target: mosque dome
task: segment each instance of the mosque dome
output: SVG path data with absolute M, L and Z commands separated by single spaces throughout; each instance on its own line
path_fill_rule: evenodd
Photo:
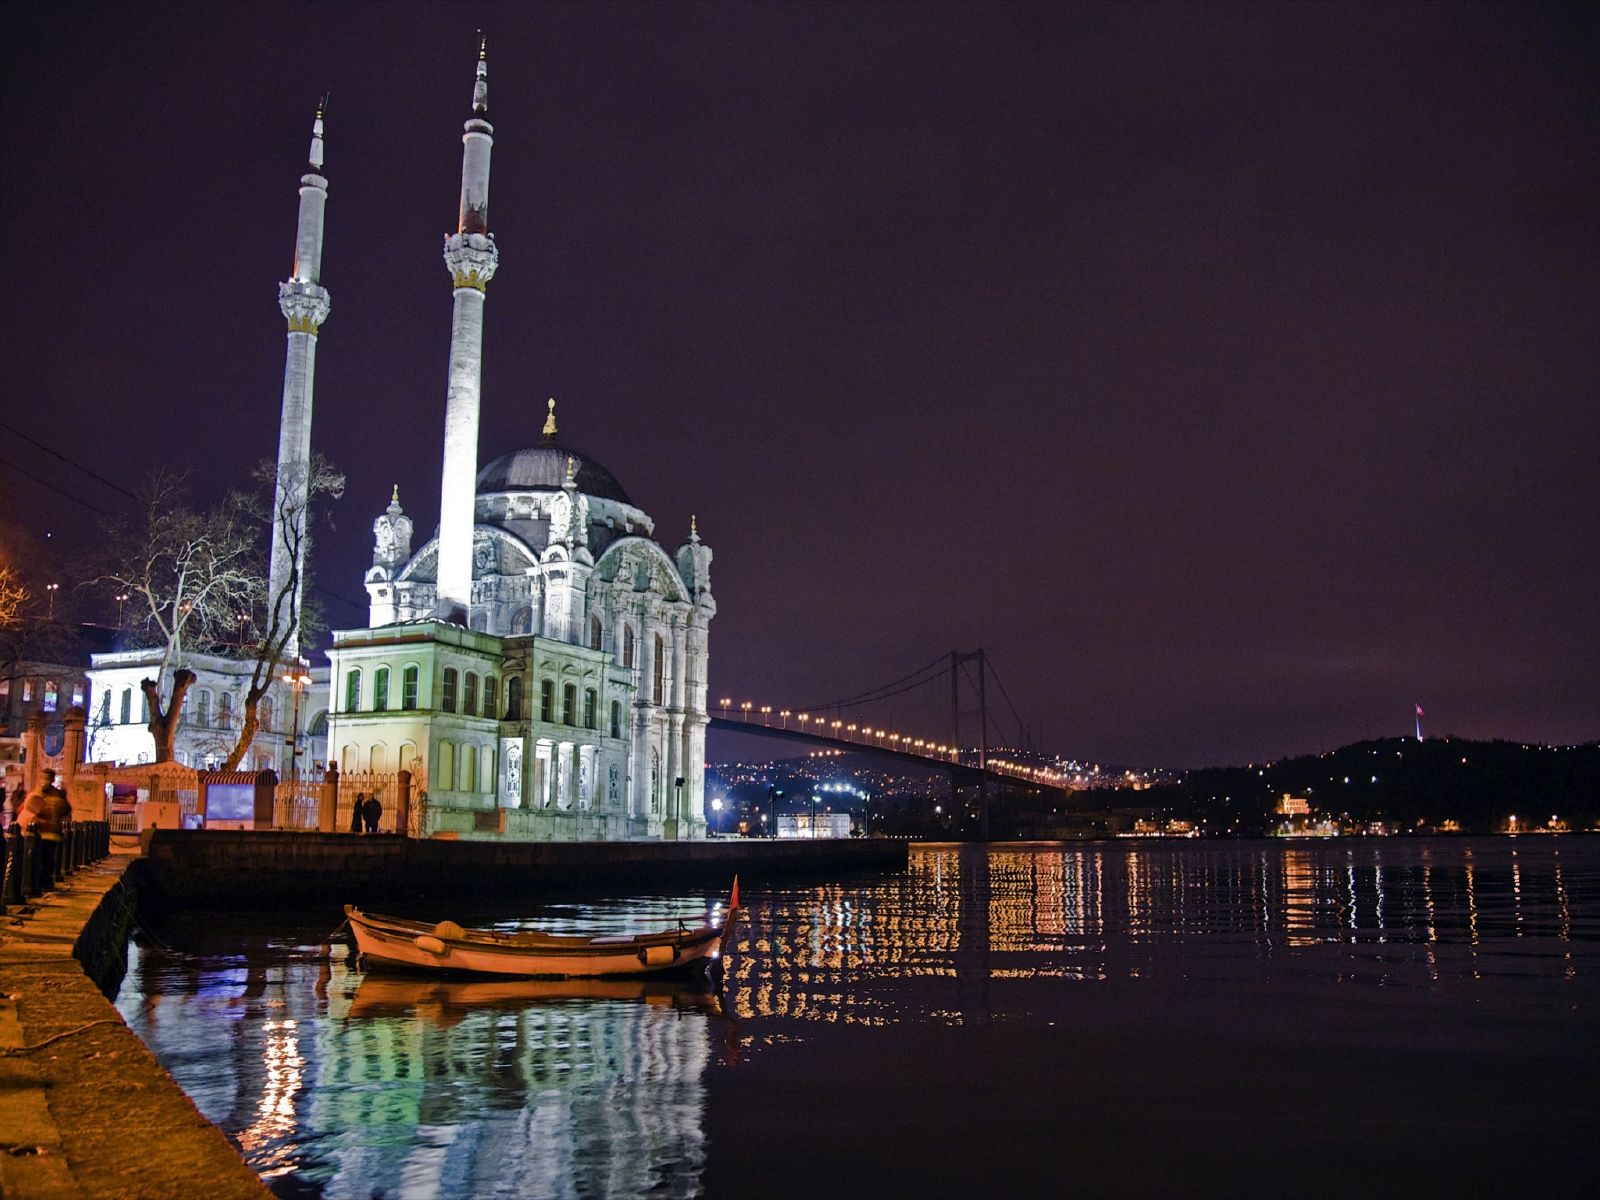
M 627 493 L 607 469 L 591 458 L 550 440 L 540 445 L 516 450 L 495 459 L 478 471 L 476 489 L 479 494 L 536 490 L 560 490 L 566 481 L 569 458 L 574 463 L 577 489 L 588 495 L 632 505 Z

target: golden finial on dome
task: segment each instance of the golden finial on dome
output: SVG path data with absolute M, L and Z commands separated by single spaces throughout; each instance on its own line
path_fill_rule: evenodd
M 398 504 L 398 485 L 397 483 L 393 485 L 392 498 L 392 503 Z
M 546 441 L 553 441 L 557 433 L 557 425 L 555 415 L 555 401 L 553 397 L 548 400 L 548 414 L 542 431 Z
M 566 470 L 566 477 L 568 481 L 574 481 L 576 474 L 576 466 L 575 457 L 569 454 L 567 457 Z

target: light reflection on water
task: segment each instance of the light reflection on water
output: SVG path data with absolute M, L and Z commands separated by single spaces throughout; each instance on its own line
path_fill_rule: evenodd
M 219 921 L 169 920 L 158 931 L 182 957 L 133 948 L 119 1007 L 207 1116 L 236 1138 L 250 1162 L 282 1196 L 693 1195 L 712 1188 L 753 1195 L 782 1192 L 754 1158 L 711 1136 L 714 1098 L 745 1096 L 754 1078 L 767 1099 L 819 1065 L 846 1077 L 864 1045 L 886 1055 L 959 1032 L 979 1037 L 985 1071 L 1023 1076 L 1052 1043 L 1042 1038 L 1019 1052 L 999 1034 L 1090 1022 L 1137 1045 L 1142 1026 L 1206 1013 L 1223 1036 L 1249 1039 L 1289 1011 L 1336 1024 L 1355 1050 L 1402 1054 L 1415 1028 L 1444 1044 L 1456 1013 L 1478 1022 L 1557 1012 L 1548 1043 L 1524 1041 L 1525 1054 L 1555 1053 L 1574 1028 L 1594 1032 L 1600 961 L 1600 844 L 1579 838 L 1297 843 L 1164 843 L 915 848 L 907 871 L 817 885 L 749 889 L 722 996 L 660 984 L 447 983 L 360 974 L 318 935 L 325 914 Z M 653 895 L 561 904 L 523 919 L 549 928 L 646 927 L 701 914 L 721 897 Z M 833 1156 L 808 1163 L 812 1187 L 871 1191 L 872 1176 L 840 1142 Z M 827 1143 L 829 1125 L 798 1107 L 784 1118 Z M 961 1135 L 947 1127 L 926 1137 L 925 1156 L 948 1152 Z M 1031 1117 L 1037 1096 L 1008 1101 Z

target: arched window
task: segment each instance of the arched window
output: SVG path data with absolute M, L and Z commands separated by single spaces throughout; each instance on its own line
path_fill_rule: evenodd
M 149 698 L 148 694 L 144 693 L 141 688 L 140 703 L 140 722 L 143 724 L 148 724 L 150 720 Z
M 340 773 L 347 773 L 357 769 L 358 757 L 358 748 L 353 744 L 346 743 L 342 748 L 340 758 Z
M 462 710 L 464 715 L 471 716 L 476 716 L 478 711 L 478 694 L 479 678 L 477 674 L 469 671 L 465 673 L 462 701 Z
M 356 712 L 360 710 L 362 675 L 360 668 L 353 668 L 347 672 L 345 690 L 345 712 Z
M 387 769 L 386 747 L 382 744 L 378 744 L 371 747 L 369 754 L 369 769 L 374 772 L 381 772 Z
M 615 738 L 621 737 L 621 706 L 619 700 L 612 700 L 610 707 L 610 737 Z
M 584 691 L 583 723 L 584 727 L 592 730 L 597 728 L 597 695 L 595 689 L 589 688 Z
M 485 792 L 495 792 L 496 768 L 495 751 L 493 747 L 485 747 L 480 750 L 481 768 L 479 777 L 481 781 L 481 790 Z
M 108 726 L 111 722 L 111 695 L 109 691 L 103 691 L 101 695 L 100 709 L 98 723 L 103 726 Z
M 652 668 L 652 691 L 653 703 L 659 705 L 663 704 L 665 691 L 664 640 L 660 634 L 655 634 L 653 644 L 654 650 Z
M 570 726 L 576 724 L 577 690 L 575 684 L 569 683 L 563 687 L 563 723 Z
M 439 786 L 444 790 L 452 790 L 455 782 L 455 747 L 450 741 L 440 741 L 439 748 L 437 770 L 436 775 Z
M 408 741 L 402 743 L 396 765 L 398 770 L 416 771 L 417 748 L 415 743 Z
M 454 668 L 446 668 L 443 673 L 442 690 L 440 707 L 441 711 L 452 713 L 456 711 L 457 699 L 458 671 Z
M 623 650 L 623 667 L 631 669 L 635 664 L 636 646 L 634 633 L 631 625 L 624 627 Z
M 403 668 L 402 679 L 402 687 L 401 706 L 403 710 L 414 710 L 418 707 L 419 697 L 419 667 L 415 664 L 408 664 Z
M 498 690 L 496 677 L 492 675 L 485 675 L 483 682 L 483 716 L 492 719 L 498 719 L 497 703 L 498 697 Z
M 374 678 L 373 711 L 379 712 L 387 711 L 389 700 L 389 690 L 390 670 L 386 665 L 375 669 Z
M 532 633 L 533 609 L 529 606 L 524 606 L 514 611 L 511 617 L 509 625 L 509 634 L 514 635 L 523 635 Z
M 121 695 L 120 708 L 120 723 L 125 725 L 131 723 L 132 688 L 124 688 Z
M 540 720 L 549 724 L 554 721 L 554 685 L 552 679 L 546 678 L 540 681 Z
M 463 744 L 460 750 L 460 791 L 475 792 L 477 788 L 477 753 L 471 745 Z
M 264 696 L 258 703 L 257 709 L 258 717 L 258 728 L 264 731 L 271 732 L 273 728 L 273 707 L 272 700 Z
M 505 719 L 512 721 L 521 721 L 522 693 L 522 682 L 519 676 L 512 676 L 507 683 L 507 699 Z
M 599 616 L 592 616 L 589 625 L 589 648 L 593 650 L 600 650 L 602 646 L 603 635 L 601 622 Z
M 44 712 L 56 712 L 58 704 L 59 685 L 57 679 L 47 678 L 44 682 L 44 688 L 42 706 Z
M 208 689 L 203 689 L 198 693 L 196 723 L 201 727 L 209 727 L 211 722 L 211 704 L 212 694 Z
M 231 692 L 224 691 L 219 694 L 218 717 L 218 725 L 224 729 L 231 729 L 233 720 L 233 697 Z

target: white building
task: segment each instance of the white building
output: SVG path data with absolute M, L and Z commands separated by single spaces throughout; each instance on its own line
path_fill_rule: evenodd
M 597 461 L 556 441 L 555 401 L 550 402 L 540 441 L 477 467 L 482 341 L 487 289 L 500 257 L 488 224 L 488 183 L 493 130 L 487 121 L 486 65 L 480 52 L 471 118 L 466 122 L 458 229 L 444 245 L 454 293 L 438 534 L 413 554 L 411 525 L 396 496 L 374 524 L 375 548 L 369 572 L 370 628 L 334 633 L 330 751 L 345 772 L 413 769 L 426 789 L 429 831 L 558 839 L 703 837 L 708 625 L 716 610 L 708 579 L 712 553 L 694 529 L 672 555 L 655 539 L 655 523 Z
M 140 680 L 156 676 L 162 653 L 159 648 L 94 654 L 86 731 L 87 761 L 132 764 L 154 761 L 154 740 L 147 727 L 149 716 Z M 174 739 L 174 758 L 181 764 L 198 768 L 219 767 L 236 743 L 243 716 L 243 700 L 254 663 L 212 654 L 188 653 L 183 664 L 197 676 L 184 698 L 181 721 Z M 297 701 L 294 685 L 279 679 L 258 705 L 258 729 L 238 769 L 245 770 L 271 769 L 284 776 L 295 766 L 304 772 L 327 756 L 328 669 L 312 671 L 313 683 L 303 686 Z M 295 755 L 296 717 L 300 741 Z

